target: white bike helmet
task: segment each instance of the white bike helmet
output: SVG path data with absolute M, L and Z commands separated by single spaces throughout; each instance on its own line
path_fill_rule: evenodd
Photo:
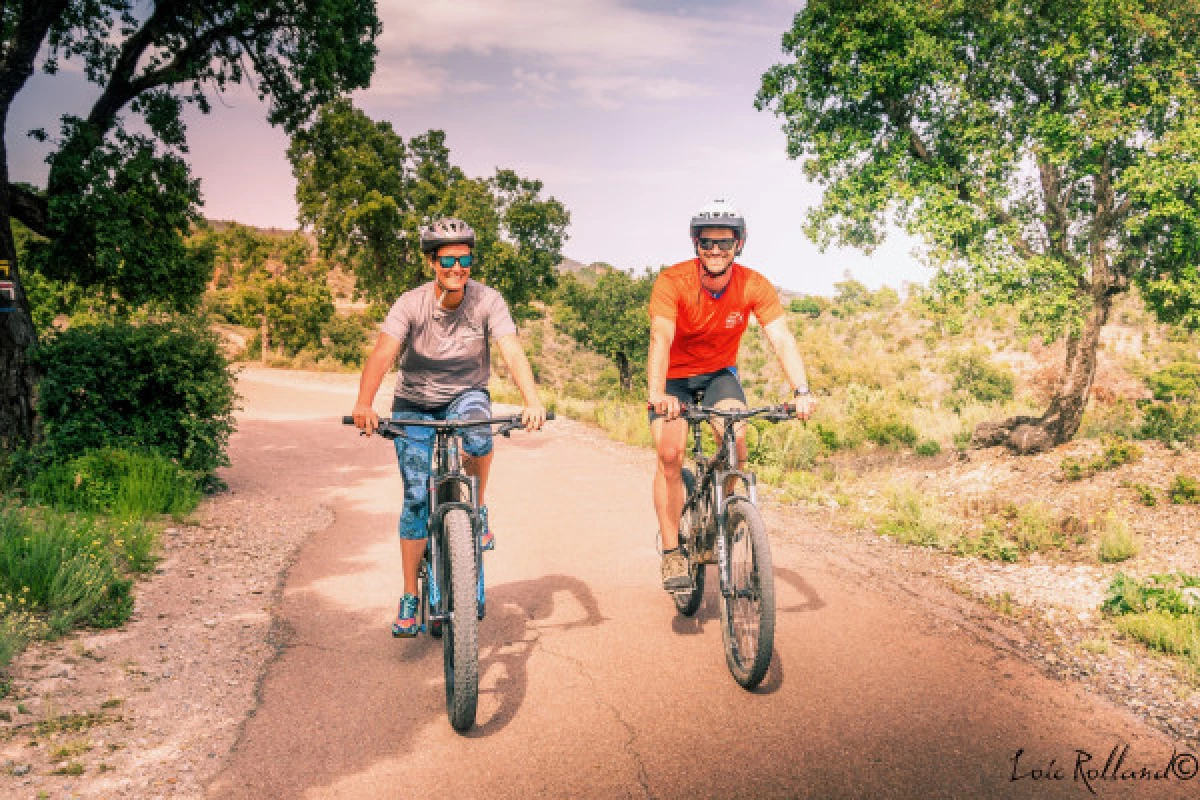
M 690 227 L 690 238 L 695 239 L 700 238 L 700 233 L 704 228 L 715 227 L 726 227 L 734 230 L 736 237 L 744 244 L 747 234 L 746 223 L 740 211 L 730 203 L 722 199 L 716 199 L 702 208 L 691 218 Z
M 474 247 L 476 241 L 475 232 L 466 222 L 455 218 L 442 218 L 420 229 L 420 246 L 422 253 L 427 254 L 435 252 L 441 246 L 456 244 L 465 244 Z

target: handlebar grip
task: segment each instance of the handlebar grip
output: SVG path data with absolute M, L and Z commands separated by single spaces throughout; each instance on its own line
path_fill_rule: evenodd
M 346 425 L 354 425 L 355 423 L 353 416 L 342 416 L 342 423 Z
M 796 414 L 796 407 L 794 404 L 786 403 L 782 405 L 782 411 L 790 416 Z
M 546 420 L 554 420 L 556 415 L 554 411 L 552 410 L 547 410 Z

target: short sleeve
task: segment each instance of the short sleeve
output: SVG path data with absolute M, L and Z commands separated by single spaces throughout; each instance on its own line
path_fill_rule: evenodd
M 679 294 L 677 281 L 671 279 L 664 270 L 656 279 L 652 289 L 649 305 L 649 314 L 651 318 L 660 317 L 673 321 L 677 319 Z
M 755 273 L 752 277 L 749 286 L 749 305 L 760 325 L 764 327 L 768 325 L 784 315 L 784 310 L 780 301 L 778 292 L 772 284 L 759 274 Z
M 503 297 L 498 291 L 493 291 L 491 301 L 488 305 L 488 310 L 486 318 L 486 325 L 492 339 L 497 340 L 503 337 L 517 333 L 517 328 L 507 304 Z
M 393 305 L 389 311 L 381 327 L 381 331 L 403 343 L 407 340 L 410 329 L 410 315 L 408 307 L 404 301 L 404 297 L 400 297 Z

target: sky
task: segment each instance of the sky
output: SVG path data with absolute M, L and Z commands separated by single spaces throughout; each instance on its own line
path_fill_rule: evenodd
M 779 42 L 801 4 L 779 0 L 657 2 L 653 0 L 379 0 L 383 28 L 372 86 L 353 95 L 354 103 L 374 119 L 386 119 L 406 138 L 431 129 L 445 130 L 452 160 L 473 176 L 486 176 L 500 166 L 544 182 L 544 193 L 565 203 L 572 219 L 563 255 L 586 263 L 603 261 L 631 271 L 677 262 L 692 256 L 687 226 L 693 212 L 718 196 L 736 204 L 747 218 L 748 242 L 740 260 L 788 290 L 830 295 L 847 270 L 870 287 L 927 281 L 930 272 L 912 255 L 917 243 L 897 231 L 872 256 L 853 249 L 830 248 L 823 254 L 802 232 L 806 210 L 820 202 L 821 187 L 806 180 L 801 163 L 788 159 L 780 117 L 753 107 L 763 71 L 786 59 Z M 205 216 L 267 227 L 296 228 L 295 183 L 286 157 L 287 137 L 265 121 L 266 109 L 246 86 L 214 99 L 211 115 L 189 112 L 189 163 L 202 184 Z M 46 147 L 24 135 L 36 126 L 55 131 L 62 113 L 84 114 L 98 92 L 69 61 L 57 76 L 35 75 L 15 100 L 6 137 L 13 179 L 44 185 Z

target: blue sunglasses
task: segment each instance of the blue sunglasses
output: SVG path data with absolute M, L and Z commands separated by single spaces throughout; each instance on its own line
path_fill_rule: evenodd
M 465 268 L 469 269 L 473 263 L 473 254 L 458 256 L 440 256 L 436 258 L 442 268 L 449 269 L 458 264 Z

